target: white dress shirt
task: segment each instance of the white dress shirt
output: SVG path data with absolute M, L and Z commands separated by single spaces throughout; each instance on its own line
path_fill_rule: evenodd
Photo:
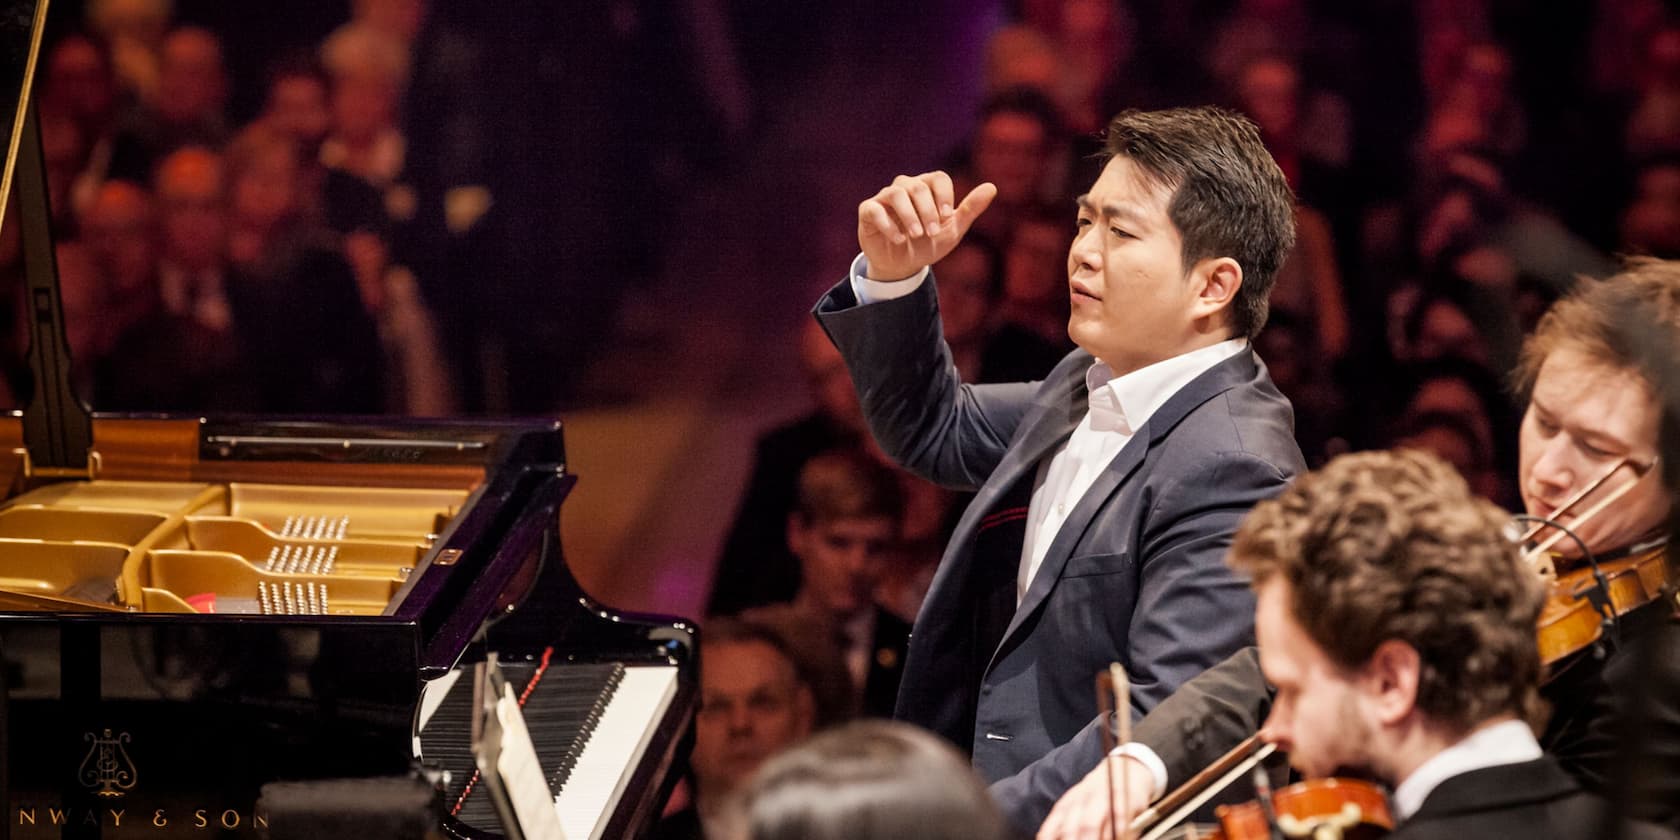
M 1450 778 L 1479 769 L 1536 760 L 1542 756 L 1542 751 L 1532 731 L 1527 724 L 1519 720 L 1509 720 L 1481 728 L 1422 763 L 1395 788 L 1392 799 L 1397 821 L 1404 822 L 1412 817 L 1435 788 Z
M 1247 347 L 1247 339 L 1237 338 L 1193 350 L 1117 377 L 1100 359 L 1087 371 L 1088 409 L 1071 435 L 1047 462 L 1040 463 L 1031 498 L 1016 585 L 1017 605 L 1022 600 L 1063 523 L 1100 474 L 1160 406 L 1185 385 L 1209 369 Z M 852 264 L 851 285 L 860 305 L 905 296 L 919 287 L 930 274 L 926 268 L 907 281 L 883 282 L 867 278 L 867 263 L 861 254 Z

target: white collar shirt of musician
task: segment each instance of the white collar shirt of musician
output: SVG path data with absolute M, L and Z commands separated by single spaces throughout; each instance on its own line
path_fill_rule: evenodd
M 1117 377 L 1107 365 L 1098 360 L 1087 372 L 1088 410 L 1065 443 L 1049 460 L 1041 463 L 1030 502 L 1021 561 L 1017 578 L 1017 605 L 1023 598 L 1067 517 L 1102 472 L 1161 405 L 1198 376 L 1249 346 L 1246 339 L 1231 339 L 1175 356 Z
M 1101 473 L 1161 405 L 1196 377 L 1249 346 L 1245 338 L 1234 338 L 1175 356 L 1118 377 L 1100 360 L 1087 371 L 1088 410 L 1070 437 L 1049 460 L 1040 464 L 1031 498 L 1017 579 L 1017 601 L 1019 605 L 1064 521 Z M 931 270 L 924 268 L 909 280 L 883 282 L 869 277 L 866 259 L 861 254 L 852 262 L 850 284 L 859 303 L 865 305 L 908 295 L 925 282 Z
M 1417 813 L 1430 793 L 1447 780 L 1465 773 L 1486 768 L 1535 760 L 1542 756 L 1542 751 L 1532 731 L 1527 724 L 1519 720 L 1509 720 L 1483 727 L 1422 763 L 1395 788 L 1392 799 L 1398 821 L 1404 822 Z

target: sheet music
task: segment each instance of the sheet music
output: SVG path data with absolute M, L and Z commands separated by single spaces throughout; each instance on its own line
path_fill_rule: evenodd
M 496 759 L 496 768 L 526 840 L 566 840 L 555 810 L 545 776 L 511 686 L 504 684 L 502 697 L 497 702 L 495 712 L 501 728 L 500 749 Z

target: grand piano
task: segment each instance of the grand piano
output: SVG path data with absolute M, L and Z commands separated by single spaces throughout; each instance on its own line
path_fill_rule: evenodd
M 426 767 L 445 789 L 439 831 L 460 838 L 498 837 L 501 824 L 473 779 L 471 666 L 493 653 L 516 689 L 567 838 L 634 837 L 650 827 L 673 783 L 695 704 L 696 630 L 682 619 L 617 612 L 591 600 L 566 568 L 559 539 L 559 508 L 573 487 L 559 422 L 366 420 L 89 414 L 70 389 L 39 141 L 29 97 L 47 0 L 0 0 L 0 79 L 18 99 L 0 104 L 11 124 L 5 174 L 24 245 L 34 393 L 27 409 L 0 420 L 0 802 L 0 838 L 262 836 L 270 819 L 257 807 L 260 787 L 274 781 L 400 776 Z

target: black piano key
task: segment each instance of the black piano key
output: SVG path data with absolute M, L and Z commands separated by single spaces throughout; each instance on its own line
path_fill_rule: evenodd
M 593 664 L 551 663 L 521 708 L 541 765 L 547 773 L 551 795 L 562 790 L 625 672 L 622 663 Z M 471 750 L 472 681 L 464 676 L 453 685 L 428 722 L 421 736 L 423 758 L 451 771 L 447 803 L 456 803 L 474 776 L 475 764 Z M 475 789 L 461 802 L 456 818 L 474 828 L 496 831 L 501 827 L 491 802 Z M 537 670 L 536 663 L 513 663 L 500 666 L 507 683 L 523 690 Z

